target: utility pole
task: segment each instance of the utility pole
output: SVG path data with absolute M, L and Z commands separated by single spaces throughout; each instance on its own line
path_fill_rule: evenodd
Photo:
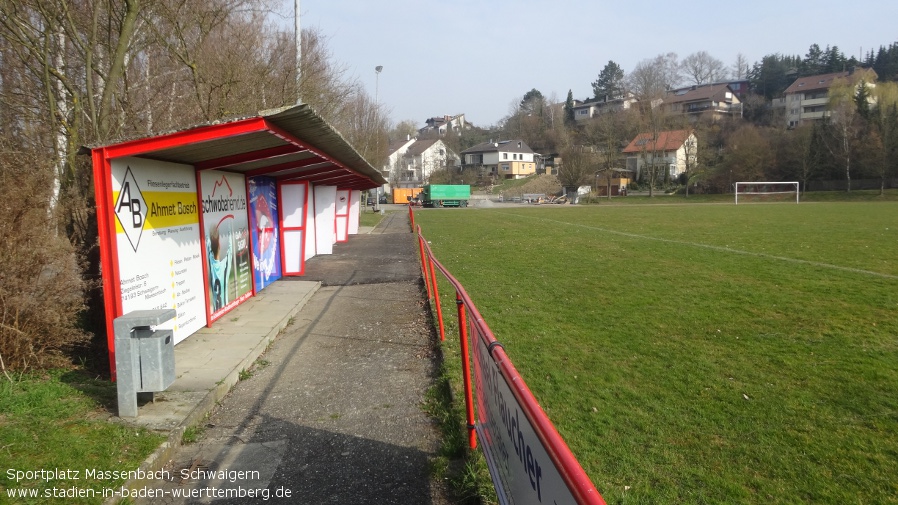
M 301 43 L 300 0 L 294 0 L 295 33 L 296 58 L 295 65 L 296 76 L 295 80 L 296 102 L 298 104 L 302 103 L 301 94 L 301 68 L 302 52 Z

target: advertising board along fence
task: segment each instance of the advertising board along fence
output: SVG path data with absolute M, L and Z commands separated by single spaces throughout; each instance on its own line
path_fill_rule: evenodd
M 419 226 L 417 231 L 422 270 L 429 300 L 435 301 L 440 338 L 445 340 L 445 330 L 436 274 L 437 269 L 455 289 L 469 444 L 475 450 L 479 439 L 500 504 L 605 504 L 603 499 L 542 409 L 459 281 L 436 259 Z M 410 208 L 410 218 L 414 230 L 414 215 Z M 472 385 L 471 364 L 473 360 L 473 378 Z

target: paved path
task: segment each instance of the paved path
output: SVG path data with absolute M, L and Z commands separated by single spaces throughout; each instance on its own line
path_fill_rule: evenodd
M 370 234 L 353 236 L 348 243 L 335 245 L 334 254 L 310 259 L 303 281 L 321 281 L 321 286 L 254 366 L 201 424 L 205 429 L 198 442 L 177 449 L 166 468 L 173 480 L 155 480 L 147 490 L 158 497 L 137 503 L 182 503 L 447 504 L 445 489 L 429 477 L 429 459 L 435 456 L 440 441 L 434 424 L 420 407 L 436 369 L 435 344 L 425 310 L 414 238 L 402 213 L 393 213 Z M 194 499 L 175 498 L 174 494 L 193 493 Z M 226 494 L 231 498 L 213 498 L 212 494 Z

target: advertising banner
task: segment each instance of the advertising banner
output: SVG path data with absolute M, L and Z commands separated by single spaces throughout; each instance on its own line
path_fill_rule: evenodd
M 207 280 L 210 320 L 214 321 L 252 295 L 252 273 L 250 261 L 248 211 L 245 177 L 243 175 L 209 170 L 200 172 L 200 180 L 203 211 L 204 241 L 208 265 Z
M 573 504 L 577 502 L 535 431 L 496 363 L 490 355 L 485 339 L 475 334 L 473 354 L 477 412 L 476 428 L 479 442 L 487 461 L 500 503 L 527 504 Z
M 120 158 L 111 161 L 111 182 L 119 281 L 119 294 L 123 315 L 136 310 L 177 309 L 176 319 L 161 326 L 173 330 L 174 342 L 179 342 L 205 325 L 203 269 L 195 172 L 192 166 L 135 158 Z
M 295 276 L 304 274 L 304 267 L 307 257 L 304 250 L 309 245 L 307 241 L 308 231 L 306 227 L 308 220 L 307 211 L 309 195 L 309 183 L 302 181 L 285 181 L 279 186 L 281 204 L 282 255 L 285 275 Z M 312 245 L 314 249 L 314 241 Z
M 336 242 L 344 242 L 348 241 L 350 218 L 350 211 L 351 203 L 350 199 L 351 195 L 351 190 L 345 189 L 338 189 L 336 195 L 335 220 Z
M 316 222 L 316 254 L 320 255 L 333 253 L 333 245 L 337 242 L 336 229 L 336 210 L 337 188 L 333 186 L 315 186 L 313 190 L 314 192 L 314 222 Z
M 281 264 L 279 239 L 277 187 L 275 179 L 267 177 L 254 177 L 249 179 L 251 234 L 253 257 L 253 267 L 255 279 L 255 289 L 259 291 L 281 277 Z

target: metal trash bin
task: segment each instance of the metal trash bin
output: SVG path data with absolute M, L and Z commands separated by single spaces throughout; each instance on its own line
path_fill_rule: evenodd
M 139 365 L 137 392 L 153 392 L 166 390 L 174 381 L 175 377 L 173 330 L 151 330 L 147 328 L 134 328 L 132 337 L 137 340 Z
M 117 380 L 118 412 L 120 417 L 137 417 L 137 393 L 152 393 L 165 390 L 174 382 L 175 375 L 174 343 L 172 330 L 153 330 L 152 328 L 174 318 L 177 314 L 173 308 L 163 310 L 145 310 L 133 311 L 115 319 L 113 323 L 115 335 L 115 356 Z

